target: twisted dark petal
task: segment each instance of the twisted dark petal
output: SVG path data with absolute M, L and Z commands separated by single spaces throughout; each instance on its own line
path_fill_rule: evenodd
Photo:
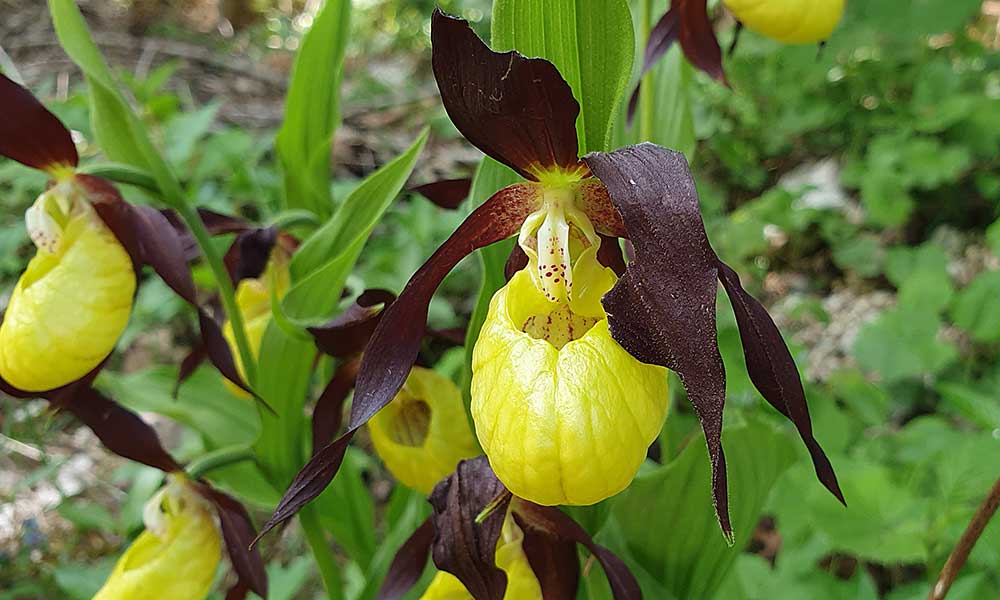
M 163 447 L 155 430 L 137 415 L 108 398 L 93 388 L 86 382 L 81 382 L 63 389 L 62 393 L 48 397 L 56 407 L 70 412 L 92 430 L 105 447 L 119 456 L 168 472 L 178 471 L 182 468 Z
M 529 261 L 528 257 L 519 244 L 515 244 L 512 248 L 504 267 L 504 277 L 508 281 L 519 271 L 523 269 L 527 266 Z
M 595 153 L 586 158 L 592 170 L 604 182 L 624 220 L 635 254 L 622 278 L 603 300 L 613 337 L 640 361 L 666 366 L 679 374 L 705 432 L 712 466 L 713 499 L 722 530 L 732 542 L 732 531 L 729 519 L 725 461 L 721 443 L 722 415 L 725 399 L 725 374 L 718 348 L 715 317 L 716 279 L 720 279 L 734 304 L 751 380 L 768 402 L 795 423 L 812 456 L 820 481 L 843 502 L 832 467 L 813 436 L 804 394 L 792 357 L 767 311 L 742 288 L 734 271 L 722 263 L 709 245 L 701 217 L 693 179 L 682 155 L 648 143 L 605 154 Z
M 423 196 L 439 207 L 451 210 L 458 208 L 468 196 L 473 181 L 469 178 L 460 178 L 432 182 L 411 188 L 416 192 Z
M 692 65 L 728 86 L 729 82 L 726 77 L 722 63 L 722 52 L 707 13 L 707 0 L 680 0 L 675 9 L 680 8 L 679 20 L 680 24 L 678 36 L 686 57 Z
M 427 563 L 435 536 L 435 530 L 429 517 L 415 531 L 400 548 L 392 561 L 385 579 L 377 595 L 375 600 L 397 600 L 405 595 L 419 580 Z
M 768 403 L 794 423 L 811 456 L 818 479 L 842 503 L 846 504 L 832 465 L 813 434 L 812 426 L 804 391 L 794 360 L 772 318 L 760 303 L 744 290 L 735 271 L 720 261 L 719 266 L 720 279 L 732 303 L 736 317 L 749 374 L 752 382 Z
M 259 277 L 264 273 L 273 249 L 278 240 L 279 231 L 271 226 L 264 228 L 250 228 L 239 233 L 224 257 L 224 263 L 234 286 L 244 279 L 254 279 Z
M 37 169 L 47 170 L 60 165 L 75 167 L 78 163 L 78 155 L 70 131 L 27 90 L 0 73 L 0 155 Z
M 316 452 L 295 477 L 258 538 L 291 517 L 302 507 L 323 491 L 339 470 L 347 447 L 356 431 L 392 400 L 405 381 L 416 359 L 426 328 L 427 314 L 431 297 L 444 278 L 460 260 L 477 249 L 515 235 L 523 220 L 538 207 L 537 187 L 531 184 L 515 184 L 499 191 L 474 211 L 414 275 L 394 303 L 384 311 L 363 356 L 356 384 L 349 427 L 342 436 Z
M 318 348 L 326 354 L 339 358 L 348 358 L 362 352 L 372 336 L 384 311 L 395 301 L 396 297 L 392 292 L 381 289 L 371 289 L 363 292 L 348 309 L 324 325 L 307 328 L 313 336 Z
M 237 587 L 229 593 L 240 594 L 239 589 L 244 588 L 254 592 L 262 598 L 267 598 L 268 582 L 264 563 L 258 550 L 250 547 L 255 535 L 255 529 L 248 513 L 241 503 L 230 496 L 204 483 L 199 483 L 199 491 L 215 505 L 228 555 L 239 580 Z
M 509 493 L 493 472 L 485 456 L 460 461 L 455 472 L 436 486 L 429 499 L 434 511 L 430 518 L 437 533 L 433 545 L 433 558 L 437 567 L 452 574 L 460 580 L 473 597 L 482 600 L 502 600 L 507 586 L 507 575 L 495 565 L 495 551 L 511 497 Z M 477 523 L 477 518 L 489 506 L 490 512 Z
M 670 48 L 677 39 L 679 32 L 679 10 L 673 5 L 660 19 L 651 30 L 644 51 L 643 63 L 639 76 L 640 80 L 630 98 L 627 111 L 627 123 L 631 125 L 635 112 L 639 96 L 641 84 L 641 79 Z M 678 0 L 674 5 L 682 4 L 683 0 Z
M 576 120 L 580 110 L 569 86 L 552 63 L 540 58 L 529 59 L 514 51 L 501 53 L 493 52 L 473 31 L 464 20 L 446 15 L 438 9 L 432 16 L 433 69 L 446 111 L 457 128 L 470 142 L 489 156 L 509 166 L 525 178 L 536 179 L 535 172 L 560 168 L 573 169 L 579 165 Z
M 576 544 L 573 540 L 557 537 L 529 525 L 514 512 L 514 516 L 524 535 L 522 546 L 532 570 L 539 582 L 542 593 L 543 600 L 557 600 L 576 597 L 580 573 L 579 561 L 577 555 Z
M 641 144 L 606 154 L 596 153 L 586 157 L 591 169 L 604 183 L 623 218 L 636 255 L 623 276 L 603 300 L 613 337 L 629 352 L 641 361 L 668 367 L 678 373 L 705 432 L 713 473 L 713 498 L 720 524 L 727 538 L 731 537 L 724 455 L 721 443 L 722 418 L 725 399 L 725 373 L 717 342 L 715 303 L 717 284 L 716 260 L 705 233 L 693 181 L 683 156 L 650 144 Z
M 518 498 L 513 508 L 519 524 L 525 532 L 527 541 L 528 531 L 537 531 L 554 540 L 577 543 L 585 546 L 600 562 L 610 583 L 615 600 L 641 600 L 642 593 L 637 581 L 623 561 L 608 549 L 596 543 L 586 531 L 571 518 L 556 507 L 538 505 Z M 567 568 L 568 556 L 563 555 L 558 564 Z M 575 596 L 550 596 L 543 586 L 545 598 L 562 598 Z M 531 562 L 534 571 L 538 573 L 535 563 Z M 564 582 L 550 585 L 568 585 Z
M 317 401 L 312 414 L 312 450 L 314 454 L 330 442 L 339 431 L 343 421 L 343 407 L 347 397 L 354 386 L 360 359 L 355 357 L 341 364 Z
M 602 265 L 610 268 L 620 277 L 624 274 L 626 267 L 624 256 L 620 245 L 617 238 L 600 234 L 601 243 L 597 254 L 597 258 Z

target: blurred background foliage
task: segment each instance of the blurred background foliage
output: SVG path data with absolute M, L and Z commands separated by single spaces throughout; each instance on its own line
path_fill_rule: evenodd
M 716 536 L 731 569 L 693 575 L 667 593 L 720 598 L 922 598 L 1000 466 L 1000 1 L 868 0 L 848 2 L 848 14 L 826 46 L 787 47 L 744 31 L 726 63 L 732 90 L 688 70 L 694 169 L 712 242 L 768 304 L 799 359 L 817 431 L 841 478 L 849 508 L 843 509 L 816 484 L 803 449 L 774 433 L 777 421 L 745 377 L 735 320 L 720 297 L 720 339 L 729 375 L 728 445 L 736 450 L 739 436 L 775 437 L 770 454 L 742 456 L 744 477 L 734 476 L 733 496 L 764 486 L 756 500 L 767 516 L 745 526 L 745 553 L 729 552 L 715 528 L 671 520 L 671 493 L 687 484 L 684 455 L 697 423 L 679 396 L 660 443 L 663 462 L 679 454 L 678 467 L 578 516 L 652 579 L 672 568 L 670 547 L 683 548 L 685 536 Z M 93 0 L 80 3 L 147 121 L 198 204 L 265 220 L 275 212 L 282 182 L 272 152 L 290 60 L 319 3 L 315 0 Z M 127 537 L 139 529 L 141 505 L 159 485 L 159 473 L 111 459 L 67 417 L 48 415 L 41 406 L 0 398 L 0 598 L 90 598 Z M 489 35 L 488 0 L 357 0 L 347 64 L 343 125 L 334 148 L 334 198 L 343 199 L 356 180 L 407 146 L 423 123 L 434 133 L 413 181 L 469 175 L 480 155 L 460 140 L 438 102 L 429 67 L 429 14 L 435 5 L 469 18 L 482 35 Z M 43 4 L 0 0 L 5 16 L 0 32 L 3 56 L 77 134 L 84 157 L 95 157 L 82 83 L 58 48 Z M 397 289 L 461 220 L 416 196 L 396 201 L 365 250 L 350 286 Z M 177 363 L 194 336 L 184 308 L 157 279 L 144 284 L 113 370 L 147 386 L 170 381 L 155 365 Z M 8 161 L 0 164 L 0 292 L 5 300 L 31 252 L 21 215 L 45 184 L 45 177 Z M 1000 587 L 1000 524 L 991 524 L 949 598 L 991 598 Z M 285 535 L 273 568 L 275 598 L 314 598 L 320 588 L 299 540 Z M 469 260 L 447 280 L 431 308 L 432 325 L 441 328 L 464 326 L 476 298 L 476 264 Z M 360 452 L 354 457 L 374 495 L 379 530 L 395 519 L 387 475 Z M 181 458 L 211 447 L 195 419 L 168 430 Z M 724 16 L 719 25 L 723 48 L 731 41 L 734 24 Z M 203 377 L 188 388 L 208 395 L 219 382 Z M 629 506 L 642 507 L 642 533 L 629 520 Z M 593 568 L 585 593 L 596 593 L 602 576 Z M 708 505 L 708 494 L 686 496 Z

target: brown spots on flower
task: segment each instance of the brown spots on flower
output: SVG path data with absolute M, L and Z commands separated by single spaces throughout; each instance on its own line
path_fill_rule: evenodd
M 626 231 L 621 216 L 612 203 L 606 187 L 597 178 L 590 178 L 576 184 L 576 199 L 577 205 L 591 221 L 597 231 L 603 234 L 618 237 L 626 237 Z
M 546 315 L 534 315 L 528 318 L 520 329 L 535 339 L 541 339 L 547 341 L 557 349 L 561 349 L 571 341 L 579 339 L 601 319 L 574 314 L 567 305 L 563 303 L 560 307 Z
M 431 415 L 431 407 L 422 399 L 415 398 L 405 400 L 398 408 L 391 423 L 389 430 L 389 437 L 396 443 L 404 446 L 415 447 L 422 446 L 427 437 L 430 425 Z

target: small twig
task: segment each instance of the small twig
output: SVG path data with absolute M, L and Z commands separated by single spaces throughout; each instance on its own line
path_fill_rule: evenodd
M 936 583 L 928 596 L 928 600 L 940 600 L 944 599 L 966 561 L 971 551 L 1000 505 L 1000 479 L 999 477 L 974 515 L 959 541 L 947 560 Z

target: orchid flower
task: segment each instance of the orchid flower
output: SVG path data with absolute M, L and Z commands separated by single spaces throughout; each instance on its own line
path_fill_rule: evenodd
M 420 348 L 432 295 L 447 273 L 472 251 L 517 234 L 522 255 L 511 281 L 495 295 L 473 355 L 472 411 L 478 438 L 499 481 L 517 497 L 533 505 L 590 504 L 615 494 L 629 483 L 661 426 L 667 409 L 666 368 L 677 372 L 704 430 L 712 471 L 713 500 L 723 534 L 732 541 L 724 454 L 721 441 L 726 379 L 717 341 L 715 303 L 719 281 L 734 305 L 750 378 L 767 401 L 794 423 L 811 454 L 819 480 L 839 499 L 843 500 L 833 469 L 814 436 L 803 389 L 792 357 L 767 311 L 741 287 L 738 274 L 720 260 L 708 243 L 691 174 L 683 155 L 648 143 L 579 157 L 575 123 L 581 110 L 568 84 L 550 62 L 512 52 L 494 53 L 463 21 L 436 10 L 432 22 L 433 69 L 446 111 L 460 132 L 481 151 L 519 173 L 525 180 L 500 190 L 478 207 L 412 277 L 396 301 L 386 308 L 360 362 L 350 421 L 344 434 L 314 454 L 293 481 L 263 532 L 290 517 L 331 482 L 356 431 L 391 401 L 403 385 Z M 625 268 L 615 236 L 630 239 L 635 256 Z

